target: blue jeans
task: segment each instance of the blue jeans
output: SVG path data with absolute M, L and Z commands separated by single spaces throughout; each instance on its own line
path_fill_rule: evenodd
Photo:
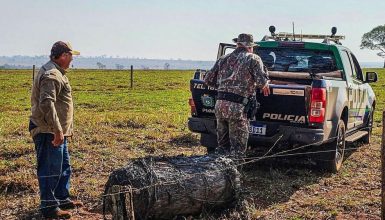
M 70 177 L 71 173 L 70 159 L 67 147 L 67 138 L 65 137 L 63 144 L 55 148 L 51 142 L 54 138 L 54 134 L 40 133 L 34 137 L 35 148 L 37 156 L 37 173 L 39 185 L 41 202 L 40 206 L 41 212 L 45 215 L 53 212 L 57 210 L 59 205 L 69 200 Z

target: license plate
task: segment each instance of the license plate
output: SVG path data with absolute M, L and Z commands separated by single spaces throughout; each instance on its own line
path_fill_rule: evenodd
M 256 126 L 250 125 L 249 128 L 249 133 L 259 135 L 266 135 L 266 125 Z

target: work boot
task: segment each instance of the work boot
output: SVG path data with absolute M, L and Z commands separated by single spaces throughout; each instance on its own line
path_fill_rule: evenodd
M 81 201 L 77 200 L 66 200 L 66 201 L 59 205 L 59 208 L 66 210 L 71 209 L 79 208 L 84 206 L 84 205 Z
M 55 210 L 50 213 L 44 214 L 43 216 L 47 219 L 70 219 L 71 217 L 71 213 L 68 211 L 63 210 L 59 209 L 57 209 Z

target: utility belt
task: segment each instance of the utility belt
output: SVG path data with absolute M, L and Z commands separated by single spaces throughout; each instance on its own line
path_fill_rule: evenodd
M 218 100 L 224 100 L 241 104 L 243 104 L 245 107 L 249 101 L 249 99 L 240 95 L 234 93 L 222 92 L 218 92 L 217 99 Z
M 224 100 L 236 103 L 242 104 L 244 107 L 244 113 L 246 113 L 248 119 L 253 119 L 255 116 L 259 107 L 259 103 L 257 101 L 255 96 L 251 96 L 248 98 L 242 96 L 237 94 L 224 92 L 218 92 L 217 99 L 218 100 Z

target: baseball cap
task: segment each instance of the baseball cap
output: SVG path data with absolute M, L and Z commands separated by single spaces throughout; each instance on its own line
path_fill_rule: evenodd
M 80 55 L 80 52 L 72 49 L 72 47 L 70 43 L 68 42 L 58 41 L 53 44 L 51 51 L 51 56 L 59 56 L 64 53 L 68 53 L 68 52 L 72 54 L 73 55 Z

